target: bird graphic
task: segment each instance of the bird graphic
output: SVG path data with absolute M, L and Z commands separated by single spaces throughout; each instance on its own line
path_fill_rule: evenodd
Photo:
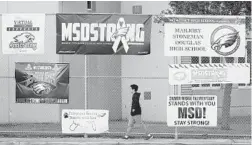
M 42 95 L 49 94 L 52 90 L 56 88 L 57 87 L 49 83 L 45 82 L 38 81 L 38 82 L 31 84 L 31 86 L 28 86 L 34 89 L 32 90 L 38 95 Z
M 236 41 L 239 36 L 239 34 L 238 36 L 239 32 L 233 32 L 235 33 L 230 33 L 222 36 L 217 39 L 212 45 L 211 48 L 216 51 L 221 51 L 219 50 L 223 47 L 221 46 L 225 46 L 225 48 L 232 46 Z
M 34 39 L 35 41 L 35 36 L 33 34 L 26 32 L 22 33 L 21 34 L 14 37 L 15 42 L 23 43 L 32 42 L 33 42 Z

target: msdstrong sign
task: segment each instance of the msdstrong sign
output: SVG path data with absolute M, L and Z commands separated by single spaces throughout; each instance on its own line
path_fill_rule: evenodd
M 102 14 L 57 14 L 57 54 L 114 54 L 137 55 L 145 55 L 150 54 L 150 42 L 151 20 L 151 16 L 147 15 L 124 15 Z
M 169 84 L 172 85 L 193 84 L 219 83 L 223 84 L 230 83 L 244 83 L 248 84 L 250 81 L 250 67 L 249 63 L 229 63 L 225 64 L 175 64 L 169 65 Z

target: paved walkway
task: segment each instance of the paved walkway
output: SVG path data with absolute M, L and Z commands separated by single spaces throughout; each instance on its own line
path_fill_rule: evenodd
M 197 139 L 206 138 L 204 139 L 213 138 L 217 138 L 221 139 L 226 138 L 251 138 L 251 123 L 245 122 L 238 124 L 231 124 L 231 130 L 222 130 L 218 127 L 182 127 L 177 129 L 179 137 L 188 138 L 194 138 L 192 139 L 199 138 Z M 61 129 L 61 124 L 47 123 L 39 123 L 35 124 L 27 123 L 25 124 L 0 124 L 0 137 L 10 137 L 35 136 L 39 137 L 40 136 L 44 137 L 49 136 L 62 136 Z M 146 126 L 148 126 L 149 131 L 158 137 L 174 138 L 175 128 L 173 127 L 169 127 L 164 123 L 150 123 Z M 122 136 L 125 131 L 127 127 L 127 122 L 122 121 L 118 121 L 114 122 L 111 121 L 109 125 L 109 134 L 103 134 L 102 137 L 113 137 Z M 136 128 L 132 132 L 137 135 L 144 132 L 140 126 L 136 126 Z
M 234 144 L 238 145 L 249 145 L 251 144 L 251 140 L 239 140 L 221 139 L 215 140 L 217 139 L 207 139 L 181 139 L 177 140 L 167 139 L 154 139 L 156 138 L 147 141 L 143 139 L 131 139 L 127 140 L 119 139 L 112 139 L 86 138 L 0 138 L 0 145 L 92 145 L 90 144 L 95 145 L 93 144 L 100 145 L 121 145 L 134 144 L 138 144 L 165 145 L 230 145 Z

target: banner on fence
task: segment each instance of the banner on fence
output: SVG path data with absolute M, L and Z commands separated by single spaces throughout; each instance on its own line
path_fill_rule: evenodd
M 108 123 L 109 115 L 109 111 L 107 110 L 77 110 L 69 109 L 65 109 L 63 110 L 62 111 L 62 133 L 73 134 L 79 133 L 83 133 L 96 134 L 103 133 L 109 130 Z
M 69 101 L 69 64 L 65 63 L 42 63 L 22 62 L 18 62 L 20 63 L 16 63 L 15 75 L 16 83 L 16 102 L 19 103 L 37 103 L 58 104 L 67 104 Z
M 57 54 L 110 54 L 133 55 L 145 55 L 150 54 L 150 43 L 151 23 L 152 23 L 150 15 L 130 15 L 108 14 L 56 14 L 57 20 L 56 19 L 57 28 Z
M 184 95 L 172 95 L 167 97 L 167 125 L 170 126 L 205 126 L 203 127 L 212 126 L 217 126 L 217 96 L 211 95 L 196 95 L 192 96 Z
M 165 56 L 207 56 L 230 57 L 245 57 L 245 34 L 246 36 L 245 27 L 245 16 L 187 16 L 167 16 L 165 20 L 165 37 L 164 42 Z
M 2 48 L 3 54 L 44 54 L 44 46 L 45 18 L 45 14 L 3 14 L 2 17 Z
M 250 80 L 250 64 L 248 63 L 227 63 L 225 64 L 177 64 L 169 65 L 169 84 L 171 85 L 192 84 L 198 84 L 217 83 L 223 84 L 230 83 L 242 83 L 249 84 Z

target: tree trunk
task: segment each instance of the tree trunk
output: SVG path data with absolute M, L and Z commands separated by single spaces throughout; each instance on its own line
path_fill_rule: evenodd
M 231 98 L 232 88 L 232 84 L 225 84 L 224 90 L 224 94 L 222 104 L 222 122 L 221 129 L 225 130 L 229 130 L 230 128 L 229 119 L 230 121 L 230 114 Z M 232 63 L 234 62 L 234 58 L 228 57 L 225 58 L 227 64 L 228 63 Z
M 231 100 L 232 84 L 226 84 L 224 89 L 224 93 L 222 105 L 222 124 L 221 129 L 225 130 L 229 130 L 230 128 L 229 119 L 230 121 L 230 110 Z

